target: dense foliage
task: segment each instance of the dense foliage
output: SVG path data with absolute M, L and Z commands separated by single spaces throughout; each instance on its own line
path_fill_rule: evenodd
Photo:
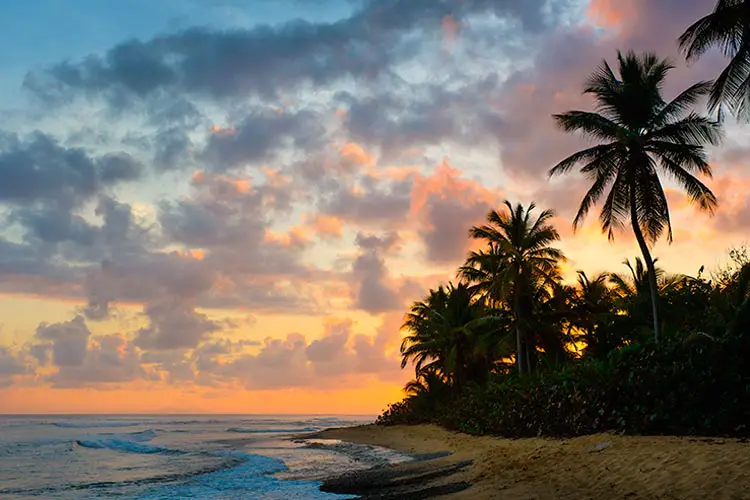
M 658 344 L 651 342 L 647 327 L 639 336 L 627 314 L 616 314 L 604 323 L 607 327 L 579 334 L 590 339 L 605 337 L 601 342 L 584 347 L 582 355 L 558 367 L 542 368 L 531 375 L 498 369 L 484 382 L 471 384 L 456 397 L 450 397 L 445 382 L 431 382 L 434 390 L 411 395 L 401 402 L 390 406 L 378 420 L 384 424 L 432 422 L 469 433 L 490 433 L 511 437 L 534 436 L 568 436 L 605 431 L 618 431 L 637 434 L 750 435 L 750 362 L 750 336 L 744 328 L 750 327 L 750 322 L 744 320 L 750 312 L 750 266 L 739 253 L 734 253 L 733 265 L 719 273 L 711 280 L 701 277 L 672 277 L 675 282 L 662 295 L 666 318 L 675 318 L 674 328 L 665 330 L 665 340 Z M 627 298 L 631 306 L 638 307 L 638 300 Z
M 581 133 L 599 143 L 568 157 L 552 168 L 550 174 L 566 174 L 576 166 L 591 182 L 574 222 L 576 228 L 599 199 L 603 200 L 600 216 L 601 227 L 612 238 L 616 230 L 630 226 L 642 256 L 625 262 L 625 273 L 604 272 L 590 277 L 580 270 L 574 283 L 564 281 L 560 268 L 566 257 L 554 246 L 560 237 L 552 224 L 554 212 L 510 203 L 488 214 L 486 224 L 469 229 L 469 236 L 486 246 L 471 252 L 457 273 L 459 283 L 437 288 L 412 306 L 403 325 L 402 369 L 413 362 L 416 376 L 405 388 L 406 399 L 390 406 L 377 420 L 382 424 L 410 424 L 432 422 L 469 433 L 490 433 L 512 437 L 535 436 L 570 436 L 605 431 L 645 434 L 750 435 L 750 301 L 750 260 L 744 248 L 730 251 L 730 264 L 707 277 L 702 267 L 696 276 L 669 274 L 658 267 L 649 247 L 665 232 L 671 242 L 671 222 L 661 174 L 671 178 L 697 207 L 713 213 L 718 200 L 698 176 L 711 177 L 705 146 L 719 144 L 722 124 L 691 110 L 706 94 L 712 111 L 724 103 L 737 115 L 747 111 L 746 100 L 750 94 L 750 37 L 746 30 L 750 1 L 720 0 L 714 12 L 690 27 L 679 41 L 690 59 L 717 45 L 733 60 L 717 81 L 693 84 L 671 101 L 662 98 L 662 88 L 672 65 L 652 54 L 618 54 L 617 73 L 605 61 L 590 77 L 584 91 L 595 98 L 595 112 L 573 111 L 553 116 L 564 131 Z

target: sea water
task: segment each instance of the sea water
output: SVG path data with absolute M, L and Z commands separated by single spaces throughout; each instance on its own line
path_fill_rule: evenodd
M 357 425 L 373 421 L 365 417 L 257 416 L 14 416 L 0 416 L 0 499 L 95 499 L 108 498 L 168 500 L 173 499 L 339 499 L 348 497 L 319 492 L 320 479 L 340 473 L 409 459 L 381 448 L 352 445 L 340 442 L 295 440 L 290 437 L 331 427 Z

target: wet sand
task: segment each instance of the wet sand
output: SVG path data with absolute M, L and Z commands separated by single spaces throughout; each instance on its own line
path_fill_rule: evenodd
M 533 439 L 510 440 L 491 437 L 476 437 L 452 432 L 430 425 L 385 427 L 371 425 L 328 430 L 315 434 L 316 438 L 333 439 L 362 444 L 381 446 L 418 456 L 414 462 L 355 473 L 324 481 L 322 490 L 357 495 L 361 498 L 385 500 L 396 499 L 413 500 L 426 498 L 539 500 L 546 499 L 671 499 L 750 499 L 750 443 L 731 439 L 621 436 L 601 434 L 565 440 Z

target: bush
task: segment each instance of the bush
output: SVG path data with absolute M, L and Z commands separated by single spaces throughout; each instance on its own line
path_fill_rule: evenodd
M 702 335 L 684 341 L 642 346 L 629 346 L 614 352 L 605 360 L 581 360 L 560 370 L 519 377 L 515 375 L 497 376 L 481 387 L 468 388 L 457 400 L 426 408 L 413 399 L 392 405 L 377 421 L 382 424 L 436 422 L 452 429 L 474 434 L 493 434 L 508 437 L 525 437 L 536 436 L 567 437 L 607 431 L 635 434 L 710 435 L 750 436 L 750 363 L 746 363 L 750 350 L 750 342 L 742 337 L 716 341 Z

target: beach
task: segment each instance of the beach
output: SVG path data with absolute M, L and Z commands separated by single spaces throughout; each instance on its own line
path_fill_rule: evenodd
M 477 437 L 448 431 L 434 425 L 390 426 L 365 425 L 356 427 L 328 429 L 318 433 L 314 437 L 385 447 L 416 456 L 413 462 L 333 478 L 323 482 L 323 491 L 354 494 L 366 499 L 420 499 L 424 498 L 537 500 L 544 499 L 750 499 L 750 443 L 732 439 L 685 437 L 651 437 L 602 434 L 563 440 L 554 440 L 537 438 L 512 440 L 492 437 Z

